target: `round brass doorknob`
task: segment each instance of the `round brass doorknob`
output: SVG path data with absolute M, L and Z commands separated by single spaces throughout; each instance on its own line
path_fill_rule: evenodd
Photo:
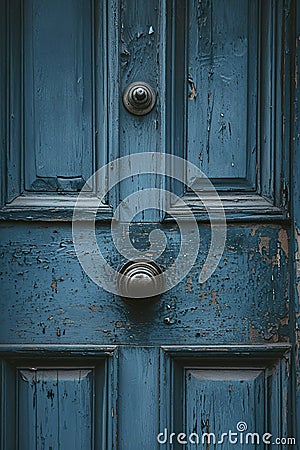
M 131 113 L 135 115 L 145 115 L 149 113 L 153 108 L 155 104 L 156 100 L 156 95 L 152 87 L 148 83 L 142 82 L 134 82 L 127 87 L 124 91 L 123 98 L 123 102 L 126 109 Z
M 163 271 L 156 262 L 142 259 L 140 260 L 135 260 L 129 261 L 120 268 L 117 282 L 120 296 L 126 299 L 156 300 L 160 297 L 160 293 L 163 291 L 164 285 L 164 278 Z

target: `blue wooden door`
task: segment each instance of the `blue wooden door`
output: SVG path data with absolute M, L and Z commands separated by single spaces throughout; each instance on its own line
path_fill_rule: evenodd
M 112 450 L 265 448 L 272 443 L 281 449 L 296 448 L 295 392 L 296 387 L 295 274 L 294 212 L 299 206 L 290 178 L 292 139 L 291 123 L 294 68 L 296 2 L 284 0 L 1 0 L 0 31 L 1 73 L 1 172 L 0 417 L 0 450 Z M 79 192 L 87 215 L 96 208 L 94 235 L 86 234 L 84 225 L 79 239 L 84 256 L 93 262 L 90 242 L 95 241 L 108 266 L 118 271 L 127 259 L 122 253 L 125 234 L 134 248 L 149 258 L 150 232 L 157 244 L 164 233 L 166 248 L 156 259 L 165 274 L 175 260 L 197 253 L 189 270 L 164 289 L 160 298 L 150 301 L 134 298 L 129 301 L 100 284 L 106 274 L 95 267 L 96 281 L 81 263 L 72 232 L 72 218 Z M 211 218 L 212 196 L 203 197 L 203 177 L 208 177 L 226 216 L 226 241 L 213 272 L 198 282 L 213 238 Z M 156 96 L 154 108 L 143 116 L 127 111 L 122 96 L 129 84 L 136 82 L 148 82 Z M 99 200 L 99 191 L 115 176 L 116 168 L 130 175 Z M 128 229 L 121 230 L 129 196 L 137 191 L 142 205 L 130 201 L 134 213 Z M 127 162 L 117 167 L 116 158 L 135 158 L 137 153 L 144 153 L 137 173 Z M 199 245 L 193 234 L 180 236 L 191 214 L 200 236 Z M 172 173 L 164 167 L 177 160 Z M 151 198 L 152 189 L 159 189 L 159 196 Z M 112 222 L 117 226 L 116 236 L 112 236 Z M 101 178 L 92 176 L 100 168 Z M 186 254 L 180 254 L 183 240 Z M 165 193 L 172 192 L 167 203 Z

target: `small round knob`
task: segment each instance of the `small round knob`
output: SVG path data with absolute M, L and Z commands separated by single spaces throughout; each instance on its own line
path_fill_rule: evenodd
M 154 91 L 150 85 L 144 82 L 136 82 L 129 85 L 125 90 L 123 96 L 123 102 L 126 109 L 131 113 L 135 115 L 145 115 L 149 113 L 153 108 L 155 104 L 156 100 L 156 95 Z
M 134 97 L 135 101 L 140 102 L 147 99 L 147 92 L 144 88 L 140 87 L 133 91 L 133 99 Z
M 129 261 L 121 267 L 119 271 L 118 286 L 120 296 L 127 300 L 131 299 L 144 300 L 157 300 L 164 287 L 164 278 L 162 270 L 156 262 L 142 259 L 138 260 Z

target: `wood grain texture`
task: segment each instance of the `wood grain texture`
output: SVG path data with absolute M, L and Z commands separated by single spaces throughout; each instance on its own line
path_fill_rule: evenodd
M 20 32 L 21 28 L 21 19 L 20 15 L 21 9 L 19 0 L 11 2 L 6 2 L 6 9 L 7 15 L 6 26 L 2 29 L 6 31 L 6 40 L 7 48 L 5 54 L 5 59 L 7 62 L 6 72 L 4 81 L 6 90 L 5 134 L 3 137 L 6 145 L 5 150 L 5 157 L 3 167 L 4 171 L 2 174 L 6 181 L 3 201 L 10 201 L 15 198 L 20 194 L 22 187 L 21 166 L 21 158 L 22 136 L 21 132 L 22 120 L 22 93 L 20 83 L 16 82 L 14 75 L 15 73 L 19 78 L 21 71 L 21 59 L 20 50 L 21 36 Z
M 93 444 L 92 433 L 93 416 L 95 413 L 93 409 L 93 372 L 89 369 L 45 369 L 34 371 L 22 368 L 19 372 L 19 436 L 21 447 L 25 449 L 39 448 L 92 449 Z M 23 420 L 24 416 L 36 423 L 27 423 Z M 33 430 L 37 430 L 34 436 Z
M 247 423 L 249 430 L 254 430 L 258 433 L 264 433 L 265 426 L 264 421 L 265 388 L 264 383 L 264 374 L 263 370 L 241 368 L 239 369 L 222 368 L 208 369 L 192 369 L 186 368 L 184 375 L 184 386 L 187 409 L 185 416 L 185 420 L 187 424 L 187 432 L 189 435 L 194 431 L 200 435 L 204 432 L 214 432 L 217 436 L 221 436 L 224 431 L 231 430 L 236 433 L 236 424 L 243 420 Z

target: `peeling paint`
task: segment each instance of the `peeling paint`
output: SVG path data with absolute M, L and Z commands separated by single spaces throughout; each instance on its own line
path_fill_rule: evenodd
M 259 342 L 261 339 L 261 335 L 255 327 L 251 324 L 249 324 L 249 328 L 248 332 L 249 340 L 251 343 Z
M 186 292 L 191 292 L 192 288 L 192 284 L 190 283 L 189 282 L 186 286 Z
M 271 224 L 260 224 L 256 232 L 251 225 L 229 226 L 224 258 L 213 277 L 203 285 L 199 285 L 194 281 L 205 259 L 206 249 L 201 252 L 193 270 L 179 286 L 170 293 L 165 294 L 161 301 L 153 304 L 153 310 L 137 312 L 136 308 L 131 308 L 121 300 L 99 292 L 82 272 L 73 252 L 64 252 L 64 259 L 56 251 L 70 239 L 69 229 L 65 227 L 53 238 L 53 231 L 47 234 L 43 224 L 30 225 L 15 232 L 15 244 L 10 244 L 10 230 L 3 232 L 3 261 L 7 268 L 16 293 L 10 296 L 0 322 L 0 335 L 5 333 L 11 341 L 31 339 L 35 342 L 46 340 L 54 343 L 61 339 L 65 342 L 76 342 L 84 335 L 84 339 L 97 340 L 106 343 L 131 343 L 133 338 L 139 344 L 165 342 L 172 344 L 185 342 L 201 344 L 220 338 L 224 342 L 261 342 L 274 334 L 286 331 L 286 325 L 280 324 L 280 318 L 286 317 L 287 261 L 277 235 L 283 226 Z M 173 224 L 163 226 L 168 238 L 172 238 L 170 248 L 160 261 L 165 267 L 173 258 L 180 242 Z M 103 247 L 108 256 L 112 251 L 112 241 L 104 238 L 110 235 L 109 226 L 101 228 Z M 208 243 L 210 235 L 209 227 L 200 225 L 203 243 Z M 22 261 L 22 249 L 29 251 L 29 243 L 36 246 L 26 256 L 26 261 Z M 39 327 L 27 327 L 35 313 Z M 146 239 L 153 225 L 142 224 Z M 133 231 L 137 246 L 142 243 L 134 229 L 140 225 L 134 224 Z M 48 269 L 43 268 L 44 264 L 36 264 L 37 255 L 41 261 L 47 260 Z M 5 296 L 11 288 L 11 284 L 4 284 Z M 283 340 L 282 336 L 274 336 L 273 340 Z M 248 327 L 250 323 L 254 327 L 251 332 Z M 284 233 L 280 237 L 284 246 Z M 43 246 L 36 245 L 43 240 Z M 16 259 L 12 255 L 21 255 Z M 50 235 L 49 241 L 44 237 Z M 22 272 L 24 276 L 16 276 Z M 200 336 L 196 336 L 200 329 Z
M 95 305 L 91 305 L 93 306 L 89 306 L 89 309 L 94 312 L 98 312 L 98 307 Z
M 270 248 L 270 242 L 271 238 L 268 236 L 260 236 L 259 239 L 259 252 L 263 257 L 263 249 L 265 249 L 269 254 Z
M 284 229 L 280 229 L 278 235 L 278 241 L 280 244 L 281 247 L 287 258 L 289 254 L 289 248 L 288 235 L 286 230 Z
M 251 235 L 252 237 L 255 236 L 255 235 L 257 231 L 260 227 L 260 225 L 253 225 L 251 228 Z
M 54 277 L 53 280 L 51 284 L 51 288 L 53 292 L 57 293 L 57 281 Z
M 195 99 L 197 95 L 196 90 L 195 84 L 193 79 L 190 74 L 189 76 L 188 74 L 189 91 L 188 98 L 191 100 Z

